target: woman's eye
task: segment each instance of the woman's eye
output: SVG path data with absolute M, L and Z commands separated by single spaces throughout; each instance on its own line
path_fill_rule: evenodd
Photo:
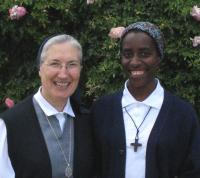
M 78 64 L 74 62 L 75 63 L 70 63 L 67 65 L 72 66 L 76 66 Z
M 51 63 L 50 62 L 49 66 L 56 67 L 60 67 L 60 64 L 55 62 Z
M 149 57 L 150 55 L 150 53 L 148 52 L 141 52 L 139 56 L 142 57 Z
M 126 51 L 122 53 L 123 57 L 128 58 L 132 58 L 133 57 L 133 53 L 129 51 Z

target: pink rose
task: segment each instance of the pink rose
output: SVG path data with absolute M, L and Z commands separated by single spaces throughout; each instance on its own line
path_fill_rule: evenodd
M 14 105 L 14 101 L 11 99 L 10 98 L 6 98 L 5 101 L 6 106 L 9 108 L 13 107 Z
M 200 45 L 200 36 L 195 36 L 194 38 L 190 38 L 190 41 L 191 39 L 193 43 L 193 47 L 198 47 L 196 46 Z
M 110 32 L 109 32 L 108 36 L 110 36 L 110 38 L 114 39 L 121 38 L 121 36 L 125 28 L 123 27 L 117 27 L 115 28 L 111 28 Z
M 11 19 L 11 20 L 18 19 L 24 16 L 27 12 L 25 8 L 24 7 L 15 5 L 14 7 L 13 5 L 13 7 L 9 9 L 9 15 Z
M 87 0 L 87 4 L 94 4 L 95 0 Z
M 200 8 L 197 7 L 199 6 L 193 6 L 193 7 L 190 13 L 191 15 L 195 20 L 200 21 Z

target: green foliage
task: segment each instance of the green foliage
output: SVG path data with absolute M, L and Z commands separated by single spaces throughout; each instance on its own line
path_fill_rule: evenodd
M 200 113 L 200 102 L 199 96 L 200 90 L 200 79 L 199 75 L 200 67 L 200 56 L 199 47 L 194 48 L 189 37 L 200 36 L 200 22 L 195 21 L 190 15 L 191 8 L 195 5 L 200 6 L 200 0 L 162 0 L 143 0 L 139 1 L 121 0 L 110 1 L 106 0 L 98 0 L 93 4 L 87 5 L 85 0 L 15 0 L 2 0 L 0 6 L 0 33 L 1 37 L 0 46 L 0 104 L 4 102 L 5 97 L 9 97 L 13 99 L 17 102 L 29 94 L 37 90 L 38 86 L 40 85 L 37 70 L 35 66 L 35 60 L 39 46 L 45 37 L 55 33 L 65 33 L 70 34 L 77 38 L 82 44 L 84 51 L 84 59 L 85 59 L 82 84 L 84 97 L 89 104 L 96 98 L 100 96 L 117 90 L 122 87 L 126 77 L 123 73 L 120 63 L 119 48 L 119 41 L 110 39 L 108 33 L 112 27 L 124 26 L 137 21 L 149 21 L 155 23 L 162 29 L 166 41 L 165 58 L 158 75 L 163 85 L 173 93 L 192 102 Z M 18 20 L 10 20 L 7 10 L 15 4 L 24 6 L 29 11 L 27 15 Z

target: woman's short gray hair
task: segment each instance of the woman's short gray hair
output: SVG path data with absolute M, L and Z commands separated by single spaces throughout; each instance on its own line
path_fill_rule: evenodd
M 39 51 L 38 58 L 39 56 L 39 65 L 41 65 L 45 60 L 47 53 L 48 50 L 52 45 L 57 44 L 63 43 L 67 42 L 68 43 L 79 51 L 80 61 L 82 64 L 82 48 L 79 42 L 73 37 L 69 35 L 63 34 L 59 35 L 57 35 L 50 38 L 45 41 L 43 45 L 42 45 L 40 50 Z

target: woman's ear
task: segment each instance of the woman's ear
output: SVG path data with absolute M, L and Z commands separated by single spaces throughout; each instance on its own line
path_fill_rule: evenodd
M 41 71 L 39 69 L 38 73 L 41 78 Z
M 41 67 L 43 66 L 39 65 L 38 68 L 38 73 L 41 78 Z

